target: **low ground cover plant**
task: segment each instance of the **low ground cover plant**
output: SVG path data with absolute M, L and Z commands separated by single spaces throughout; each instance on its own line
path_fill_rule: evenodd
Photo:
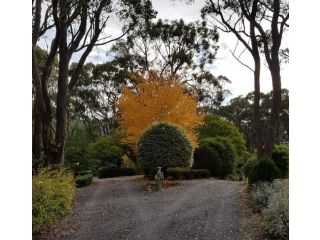
M 75 187 L 73 174 L 64 170 L 53 170 L 46 168 L 39 171 L 38 174 L 32 177 L 32 231 L 37 232 L 39 231 L 48 224 L 69 212 L 72 208 L 72 202 L 75 190 Z
M 252 197 L 255 202 L 257 207 L 261 213 L 262 217 L 264 221 L 264 225 L 266 233 L 269 239 L 289 239 L 289 193 L 288 182 L 285 180 L 275 180 L 271 183 L 266 183 L 268 182 L 254 184 L 252 188 L 251 193 Z
M 168 168 L 167 170 L 167 174 L 166 174 L 168 178 L 173 180 L 188 179 L 196 179 L 207 178 L 211 177 L 211 173 L 206 169 L 192 169 L 174 168 Z

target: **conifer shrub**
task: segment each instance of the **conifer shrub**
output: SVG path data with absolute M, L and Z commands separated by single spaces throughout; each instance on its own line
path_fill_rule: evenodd
M 279 169 L 281 170 L 282 174 L 283 177 L 286 178 L 289 176 L 289 147 L 286 145 L 275 145 L 273 150 L 272 157 L 272 158 Z
M 232 173 L 234 169 L 237 157 L 237 154 L 234 146 L 229 138 L 223 137 L 216 137 L 210 138 L 201 139 L 199 143 L 199 147 L 195 150 L 194 157 L 194 168 L 201 169 L 206 169 L 210 171 L 212 176 L 215 177 L 225 178 L 227 175 Z
M 258 161 L 253 167 L 248 177 L 248 182 L 250 185 L 259 182 L 271 182 L 275 179 L 281 178 L 282 176 L 281 171 L 276 165 L 272 159 L 264 158 L 260 158 L 262 159 L 258 159 Z
M 163 122 L 157 122 L 153 124 L 143 133 L 138 142 L 138 158 L 137 158 L 139 167 L 141 168 L 146 176 L 150 178 L 153 178 L 157 170 L 158 165 L 162 167 L 164 172 L 170 167 L 175 167 L 188 168 L 192 166 L 193 148 L 192 143 L 187 136 L 183 129 L 176 125 L 171 123 Z

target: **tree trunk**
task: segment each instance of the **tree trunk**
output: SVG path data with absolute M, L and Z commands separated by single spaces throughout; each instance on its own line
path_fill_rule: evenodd
M 41 80 L 42 84 L 42 90 L 45 103 L 46 109 L 45 113 L 42 119 L 43 128 L 42 130 L 42 134 L 44 150 L 46 165 L 53 161 L 53 157 L 54 153 L 52 149 L 51 143 L 52 137 L 52 109 L 50 99 L 48 92 L 48 90 L 47 83 L 51 74 L 52 68 L 54 61 L 59 45 L 59 31 L 56 31 L 56 35 L 54 39 L 51 44 L 51 48 L 44 67 Z
M 250 36 L 252 47 L 252 51 L 251 53 L 253 57 L 255 66 L 254 71 L 254 118 L 253 120 L 255 132 L 255 138 L 257 150 L 257 153 L 258 157 L 262 156 L 263 154 L 262 139 L 261 120 L 260 103 L 260 71 L 261 65 L 258 44 L 255 31 L 255 20 L 257 12 L 257 1 L 254 1 L 252 6 L 252 10 L 251 14 L 249 18 L 250 22 Z
M 35 6 L 35 14 L 32 36 L 32 76 L 33 84 L 35 91 L 35 102 L 34 115 L 33 130 L 32 143 L 33 163 L 33 167 L 38 168 L 42 160 L 42 124 L 41 119 L 45 110 L 44 99 L 42 93 L 42 87 L 40 79 L 40 75 L 38 70 L 35 52 L 36 45 L 39 35 L 40 31 L 41 11 L 41 0 L 37 0 Z
M 263 154 L 262 140 L 261 125 L 261 121 L 260 102 L 260 58 L 256 58 L 255 61 L 254 83 L 254 124 L 255 134 L 254 134 L 258 157 L 262 156 Z
M 41 164 L 42 158 L 42 126 L 41 117 L 39 113 L 39 111 L 36 106 L 35 109 L 35 116 L 33 126 L 33 132 L 32 145 L 33 159 L 32 168 L 35 170 L 37 170 Z
M 32 140 L 34 165 L 39 167 L 39 165 L 42 160 L 42 146 L 43 148 L 42 141 L 42 121 L 41 121 L 45 108 L 44 100 L 42 92 L 42 88 L 36 61 L 35 52 L 35 46 L 32 46 L 32 72 L 33 84 L 35 88 L 35 107 L 34 111 L 35 111 L 34 115 L 35 115 L 33 126 L 34 127 Z
M 55 140 L 57 147 L 57 151 L 53 160 L 54 161 L 50 164 L 60 167 L 64 164 L 64 154 L 66 137 L 67 125 L 67 109 L 69 89 L 68 82 L 68 67 L 69 63 L 68 59 L 67 32 L 67 28 L 66 24 L 67 20 L 67 16 L 64 11 L 63 6 L 59 6 L 61 7 L 61 13 L 59 31 L 60 36 L 59 49 L 59 67 L 58 90 L 57 98 L 56 121 L 56 133 Z
M 267 135 L 265 144 L 264 149 L 264 156 L 271 158 L 272 156 L 272 152 L 275 141 L 277 131 L 279 123 L 279 116 L 281 109 L 281 76 L 280 71 L 279 50 L 282 36 L 279 32 L 278 27 L 278 22 L 280 10 L 280 0 L 274 0 L 273 8 L 274 6 L 274 11 L 271 24 L 272 44 L 271 51 L 271 55 L 267 56 L 269 53 L 266 51 L 265 53 L 271 75 L 272 81 L 273 90 L 272 99 L 271 113 Z
M 273 89 L 272 100 L 271 115 L 270 119 L 268 132 L 266 141 L 264 149 L 264 155 L 271 158 L 272 155 L 273 145 L 274 147 L 277 131 L 279 124 L 279 116 L 281 109 L 281 84 L 280 65 L 279 60 L 277 56 L 275 56 L 272 61 L 272 68 L 270 68 L 271 75 L 272 79 Z

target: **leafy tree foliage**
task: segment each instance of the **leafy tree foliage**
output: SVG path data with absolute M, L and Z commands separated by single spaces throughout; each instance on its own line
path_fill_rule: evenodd
M 246 137 L 247 143 L 247 147 L 252 151 L 256 148 L 255 141 L 253 119 L 253 104 L 254 92 L 248 94 L 245 96 L 240 96 L 235 98 L 231 100 L 229 104 L 225 106 L 221 106 L 217 111 L 215 111 L 218 115 L 222 116 L 232 122 L 238 127 L 240 131 Z M 280 110 L 280 120 L 277 131 L 276 139 L 276 143 L 287 142 L 289 141 L 289 93 L 287 89 L 282 89 L 281 103 Z M 262 139 L 266 138 L 267 134 L 267 127 L 270 116 L 271 110 L 271 103 L 272 92 L 265 94 L 261 94 L 261 125 Z
M 77 174 L 82 171 L 91 170 L 92 170 L 93 166 L 93 162 L 88 159 L 87 156 L 87 146 L 90 142 L 85 128 L 82 126 L 76 126 L 68 136 L 66 147 L 65 162 L 65 164 L 66 168 L 71 170 L 76 174 Z
M 199 102 L 202 106 L 210 107 L 210 108 L 219 106 L 228 92 L 223 89 L 224 83 L 230 82 L 226 77 L 222 76 L 214 77 L 207 68 L 211 64 L 212 64 L 218 48 L 217 43 L 219 36 L 216 29 L 208 29 L 205 22 L 196 22 L 186 23 L 182 20 L 169 21 L 160 19 L 156 23 L 148 22 L 141 25 L 140 29 L 136 29 L 127 39 L 126 41 L 122 40 L 113 46 L 112 52 L 115 54 L 115 63 L 131 72 L 138 72 L 143 74 L 151 70 L 155 70 L 159 71 L 160 75 L 170 76 L 181 75 L 181 82 L 185 84 L 189 91 L 195 94 Z
M 104 166 L 109 167 L 116 166 L 120 167 L 122 159 L 122 157 L 124 153 L 124 147 L 122 143 L 122 139 L 124 138 L 124 134 L 120 131 L 114 131 L 113 134 L 106 136 L 98 138 L 95 142 L 89 144 L 87 148 L 87 158 L 94 163 L 95 167 L 95 168 Z
M 124 1 L 92 0 L 88 1 L 58 0 L 46 1 L 36 0 L 32 2 L 32 34 L 32 73 L 34 93 L 33 146 L 34 168 L 38 168 L 40 163 L 43 162 L 47 165 L 63 166 L 64 160 L 65 146 L 67 135 L 67 124 L 68 110 L 70 98 L 74 93 L 83 66 L 88 56 L 95 46 L 105 45 L 119 39 L 128 33 L 136 26 L 138 22 L 147 20 L 152 18 L 157 14 L 153 11 L 151 2 L 148 0 L 144 1 L 128 0 Z M 39 41 L 42 36 L 47 36 L 49 28 L 55 31 L 50 46 L 50 50 L 45 60 L 43 71 L 39 71 L 39 64 L 37 63 L 36 48 Z M 52 104 L 48 92 L 48 79 L 50 78 L 54 61 L 59 54 L 58 73 L 57 83 L 56 86 L 57 92 L 55 104 L 55 121 L 53 121 L 52 112 Z M 123 33 L 121 35 L 111 39 L 107 28 L 107 24 L 111 19 L 117 20 L 122 26 Z M 72 73 L 70 77 L 68 75 L 71 69 L 71 58 L 78 52 L 79 59 L 72 68 Z M 44 4 L 48 4 L 47 8 L 43 8 Z M 56 125 L 53 129 L 53 123 Z
M 192 166 L 193 148 L 192 144 L 183 130 L 178 126 L 170 123 L 162 122 L 156 122 L 149 127 L 142 135 L 139 140 L 138 145 L 138 163 L 148 177 L 152 178 L 157 170 L 157 167 L 161 166 L 165 170 L 170 167 L 177 167 L 188 168 Z
M 95 130 L 97 127 L 102 130 L 103 135 L 107 135 L 111 133 L 112 129 L 117 128 L 118 124 L 116 118 L 118 111 L 116 103 L 121 95 L 121 88 L 131 84 L 129 73 L 125 70 L 119 68 L 112 62 L 107 62 L 103 64 L 96 64 L 96 65 L 89 63 L 84 66 L 82 73 L 79 78 L 79 82 L 76 87 L 75 94 L 71 99 L 72 118 L 75 119 L 81 119 L 90 133 L 93 139 L 95 136 Z
M 196 144 L 197 140 L 197 134 L 194 127 L 202 123 L 203 116 L 197 113 L 196 102 L 195 97 L 187 93 L 184 85 L 180 83 L 178 77 L 172 77 L 166 78 L 159 76 L 159 74 L 151 71 L 146 79 L 140 75 L 135 76 L 137 84 L 134 88 L 125 87 L 123 90 L 123 95 L 120 99 L 117 105 L 120 111 L 120 118 L 119 120 L 122 130 L 128 133 L 127 142 L 132 144 L 136 144 L 139 138 L 146 129 L 155 121 L 166 121 L 178 124 L 185 129 L 189 138 Z

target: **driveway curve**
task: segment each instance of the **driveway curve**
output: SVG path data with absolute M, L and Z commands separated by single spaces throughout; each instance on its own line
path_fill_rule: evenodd
M 109 240 L 123 239 L 142 240 L 169 240 L 174 239 L 193 240 L 197 239 L 206 240 L 238 240 L 242 238 L 239 220 L 240 211 L 239 207 L 238 193 L 243 188 L 243 184 L 238 182 L 211 179 L 182 181 L 178 186 L 171 187 L 160 192 L 148 192 L 142 187 L 145 180 L 138 180 L 132 177 L 123 177 L 111 179 L 95 179 L 91 185 L 77 190 L 73 212 L 58 223 L 40 234 L 35 235 L 33 239 L 39 240 L 43 239 L 48 240 Z

